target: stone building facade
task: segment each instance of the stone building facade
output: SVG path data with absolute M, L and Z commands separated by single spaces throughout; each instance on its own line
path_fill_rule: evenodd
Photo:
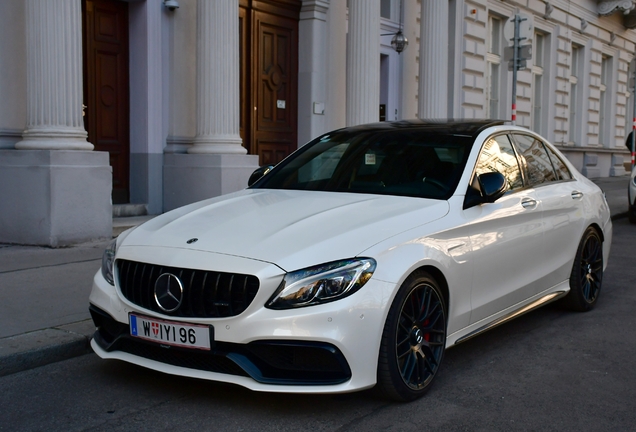
M 623 142 L 632 125 L 634 98 L 632 80 L 636 47 L 636 0 L 229 0 L 0 0 L 0 187 L 0 242 L 59 245 L 108 236 L 112 213 L 139 207 L 154 215 L 191 202 L 244 188 L 250 173 L 259 165 L 276 163 L 302 144 L 327 131 L 352 124 L 413 118 L 512 118 L 512 76 L 505 58 L 511 16 L 523 15 L 532 57 L 518 74 L 516 114 L 517 124 L 539 132 L 564 151 L 565 155 L 589 178 L 622 175 L 630 158 Z M 395 52 L 390 41 L 401 30 L 410 43 L 402 53 Z

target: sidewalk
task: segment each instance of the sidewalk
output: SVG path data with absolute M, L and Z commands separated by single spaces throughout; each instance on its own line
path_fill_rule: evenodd
M 88 299 L 94 274 L 100 269 L 102 252 L 109 241 L 102 241 L 55 249 L 34 246 L 0 245 L 0 376 L 18 372 L 91 352 L 89 344 L 94 329 L 88 310 Z M 593 179 L 605 192 L 613 219 L 627 216 L 627 187 L 629 176 Z M 113 231 L 116 236 L 126 228 L 141 223 L 151 217 L 135 217 L 131 218 L 116 218 L 113 222 Z

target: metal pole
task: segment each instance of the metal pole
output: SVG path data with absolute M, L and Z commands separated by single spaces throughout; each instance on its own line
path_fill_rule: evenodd
M 513 53 L 513 66 L 512 71 L 513 71 L 512 94 L 512 110 L 511 119 L 512 125 L 516 125 L 516 102 L 517 80 L 517 67 L 518 57 L 519 35 L 519 26 L 520 18 L 518 14 L 515 14 L 514 21 L 514 30 Z

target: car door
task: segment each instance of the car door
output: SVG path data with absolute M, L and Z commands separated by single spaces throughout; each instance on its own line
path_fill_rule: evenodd
M 570 172 L 557 154 L 544 141 L 533 135 L 524 133 L 512 133 L 513 142 L 527 173 L 526 177 L 527 181 L 535 190 L 537 199 L 541 202 L 545 249 L 541 265 L 542 273 L 541 288 L 548 289 L 568 279 L 570 275 L 573 259 L 585 226 L 584 212 L 582 208 L 583 191 L 577 188 L 578 183 L 574 181 Z
M 474 268 L 471 302 L 472 306 L 471 323 L 476 323 L 524 300 L 537 292 L 536 273 L 543 251 L 543 227 L 541 217 L 541 203 L 537 198 L 535 190 L 525 184 L 517 156 L 507 134 L 489 137 L 482 147 L 475 169 L 475 175 L 495 171 L 502 173 L 508 182 L 510 190 L 495 202 L 477 205 L 463 211 L 469 227 Z

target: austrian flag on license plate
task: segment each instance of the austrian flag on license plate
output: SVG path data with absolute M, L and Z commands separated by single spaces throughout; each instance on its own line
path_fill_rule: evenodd
M 134 314 L 129 314 L 130 328 L 130 333 L 132 336 L 162 344 L 183 347 L 206 350 L 210 350 L 210 329 L 208 326 L 183 323 L 162 320 Z

